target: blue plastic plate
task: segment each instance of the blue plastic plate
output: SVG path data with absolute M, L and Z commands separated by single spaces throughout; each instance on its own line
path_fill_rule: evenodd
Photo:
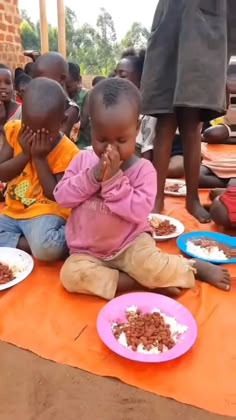
M 184 254 L 196 259 L 198 259 L 210 262 L 216 264 L 232 264 L 236 263 L 236 258 L 232 258 L 227 260 L 217 260 L 200 258 L 193 254 L 187 251 L 187 242 L 190 240 L 194 240 L 206 238 L 228 246 L 232 248 L 236 249 L 236 238 L 234 237 L 230 237 L 230 236 L 218 233 L 203 231 L 196 231 L 198 232 L 194 232 L 183 234 L 177 238 L 177 245 L 178 247 Z

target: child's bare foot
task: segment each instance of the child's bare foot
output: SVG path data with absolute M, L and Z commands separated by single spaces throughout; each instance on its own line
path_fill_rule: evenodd
M 194 200 L 186 198 L 186 208 L 190 214 L 196 218 L 200 223 L 208 223 L 212 220 L 211 219 L 209 212 L 203 207 L 198 199 L 194 199 Z
M 225 269 L 224 269 L 219 266 L 212 264 L 211 263 L 198 260 L 196 260 L 194 266 L 196 268 L 197 272 L 196 277 L 200 280 L 207 283 L 212 285 L 220 289 L 225 291 L 229 291 L 230 289 L 230 277 L 229 272 Z
M 126 273 L 120 271 L 119 276 L 119 280 L 118 284 L 117 291 L 118 294 L 123 293 L 125 293 L 133 291 L 147 291 L 160 294 L 174 298 L 176 298 L 180 295 L 182 290 L 179 288 L 175 287 L 171 287 L 151 289 L 146 288 L 140 284 Z
M 161 288 L 157 288 L 149 291 L 152 292 L 157 293 L 162 295 L 174 298 L 176 298 L 180 296 L 182 292 L 182 289 L 175 287 L 165 287 Z

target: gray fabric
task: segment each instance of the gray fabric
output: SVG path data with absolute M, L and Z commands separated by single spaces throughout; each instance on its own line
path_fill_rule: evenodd
M 226 108 L 225 99 L 226 74 L 228 61 L 227 56 L 227 0 L 160 0 L 155 13 L 145 61 L 141 87 L 143 102 L 143 114 L 150 115 L 156 115 L 162 113 L 173 113 L 176 107 L 185 107 L 200 108 L 200 121 L 207 121 L 225 113 Z

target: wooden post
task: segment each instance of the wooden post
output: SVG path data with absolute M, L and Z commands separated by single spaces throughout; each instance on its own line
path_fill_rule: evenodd
M 58 49 L 59 53 L 63 55 L 64 58 L 66 58 L 66 40 L 65 21 L 65 11 L 64 0 L 57 0 L 57 4 L 58 22 Z
M 39 1 L 40 11 L 40 23 L 41 43 L 41 52 L 42 54 L 47 52 L 49 51 L 48 32 L 48 27 L 46 9 L 46 0 L 41 0 Z

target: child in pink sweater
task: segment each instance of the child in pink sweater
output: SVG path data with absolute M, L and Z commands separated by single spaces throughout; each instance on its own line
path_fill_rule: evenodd
M 186 259 L 180 256 L 164 254 L 156 247 L 148 221 L 148 216 L 153 208 L 157 190 L 155 169 L 148 160 L 138 158 L 135 154 L 135 144 L 140 125 L 139 119 L 141 103 L 138 89 L 129 81 L 121 79 L 107 79 L 96 85 L 90 95 L 90 109 L 93 151 L 83 151 L 72 162 L 54 191 L 55 200 L 63 207 L 72 209 L 66 228 L 66 240 L 71 253 L 61 270 L 61 280 L 67 291 L 96 295 L 106 299 L 112 299 L 116 293 L 125 292 L 130 290 L 151 289 L 156 292 L 178 295 L 181 289 L 194 287 L 195 276 L 223 290 L 230 290 L 230 279 L 227 271 L 208 263 Z

